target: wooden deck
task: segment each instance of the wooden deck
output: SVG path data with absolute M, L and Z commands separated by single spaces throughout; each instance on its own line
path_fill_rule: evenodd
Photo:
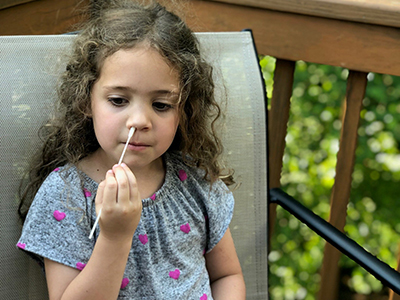
M 350 191 L 361 105 L 365 92 L 368 72 L 373 72 L 400 76 L 400 1 L 392 0 L 236 0 L 204 1 L 192 0 L 184 4 L 187 11 L 186 20 L 195 31 L 239 31 L 245 28 L 252 28 L 259 53 L 276 57 L 277 63 L 274 78 L 274 90 L 269 119 L 270 145 L 275 145 L 269 149 L 270 159 L 270 187 L 279 187 L 282 163 L 292 90 L 294 67 L 297 60 L 343 67 L 350 69 L 339 151 L 336 169 L 336 180 L 331 195 L 331 209 L 330 222 L 339 229 L 343 230 L 346 218 L 346 212 Z M 74 30 L 73 26 L 82 18 L 80 11 L 90 1 L 66 0 L 42 0 L 38 1 L 20 0 L 3 0 L 0 6 L 0 35 L 41 34 L 56 34 Z M 325 293 L 318 296 L 320 300 L 338 300 L 337 287 L 339 253 L 327 243 L 322 270 L 321 289 Z M 271 208 L 271 229 L 275 220 L 274 209 Z M 392 295 L 393 299 L 400 299 L 399 296 Z
M 0 35 L 30 35 L 53 34 L 59 34 L 74 30 L 74 26 L 82 19 L 82 8 L 89 3 L 89 1 L 71 0 L 2 0 L 0 3 Z

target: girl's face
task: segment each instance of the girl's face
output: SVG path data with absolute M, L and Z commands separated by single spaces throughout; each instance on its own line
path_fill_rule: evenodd
M 131 139 L 123 161 L 134 171 L 149 170 L 153 167 L 162 166 L 161 155 L 167 151 L 175 136 L 179 122 L 178 110 L 179 90 L 179 73 L 169 66 L 159 53 L 155 49 L 141 45 L 131 49 L 120 50 L 105 59 L 98 79 L 93 86 L 91 94 L 91 105 L 94 130 L 98 141 L 101 147 L 98 151 L 100 155 L 103 166 L 109 168 L 118 162 L 126 142 L 130 128 L 135 127 L 136 131 Z

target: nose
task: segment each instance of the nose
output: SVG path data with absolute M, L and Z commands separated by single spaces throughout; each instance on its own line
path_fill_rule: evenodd
M 128 113 L 128 116 L 126 124 L 127 128 L 129 128 L 133 127 L 140 131 L 147 130 L 151 129 L 151 111 L 146 105 L 142 105 L 138 104 L 136 105 L 132 105 L 132 106 Z

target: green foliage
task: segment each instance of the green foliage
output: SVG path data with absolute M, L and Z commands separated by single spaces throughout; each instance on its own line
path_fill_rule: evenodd
M 350 200 L 345 230 L 346 234 L 379 258 L 396 268 L 400 228 L 398 222 L 400 214 L 400 206 L 396 206 L 400 176 L 400 155 L 398 147 L 400 139 L 400 78 L 382 74 L 369 74 L 366 94 L 363 105 L 358 133 L 358 139 Z M 344 100 L 348 70 L 337 67 L 307 63 L 300 61 L 296 64 L 295 76 L 284 158 L 281 183 L 284 190 L 323 218 L 329 219 L 329 199 L 335 176 L 336 156 L 338 151 Z M 320 280 L 319 273 L 323 256 L 324 241 L 307 227 L 279 207 L 277 213 L 277 222 L 271 246 L 270 263 L 270 291 L 272 300 L 289 299 L 300 299 L 313 300 L 317 294 Z M 345 283 L 355 292 L 365 294 L 382 290 L 382 284 L 352 261 L 343 256 L 340 262 L 342 268 L 351 271 L 350 279 Z M 261 57 L 260 62 L 267 87 L 268 99 L 272 96 L 273 74 L 275 63 L 274 57 Z

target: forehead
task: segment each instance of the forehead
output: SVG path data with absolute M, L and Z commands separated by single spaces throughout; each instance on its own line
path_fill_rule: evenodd
M 132 48 L 119 50 L 106 58 L 105 59 L 100 70 L 98 81 L 104 84 L 111 85 L 133 87 L 140 87 L 144 89 L 162 88 L 166 88 L 174 91 L 179 89 L 179 72 L 169 64 L 165 58 L 155 49 L 149 46 L 143 45 Z

